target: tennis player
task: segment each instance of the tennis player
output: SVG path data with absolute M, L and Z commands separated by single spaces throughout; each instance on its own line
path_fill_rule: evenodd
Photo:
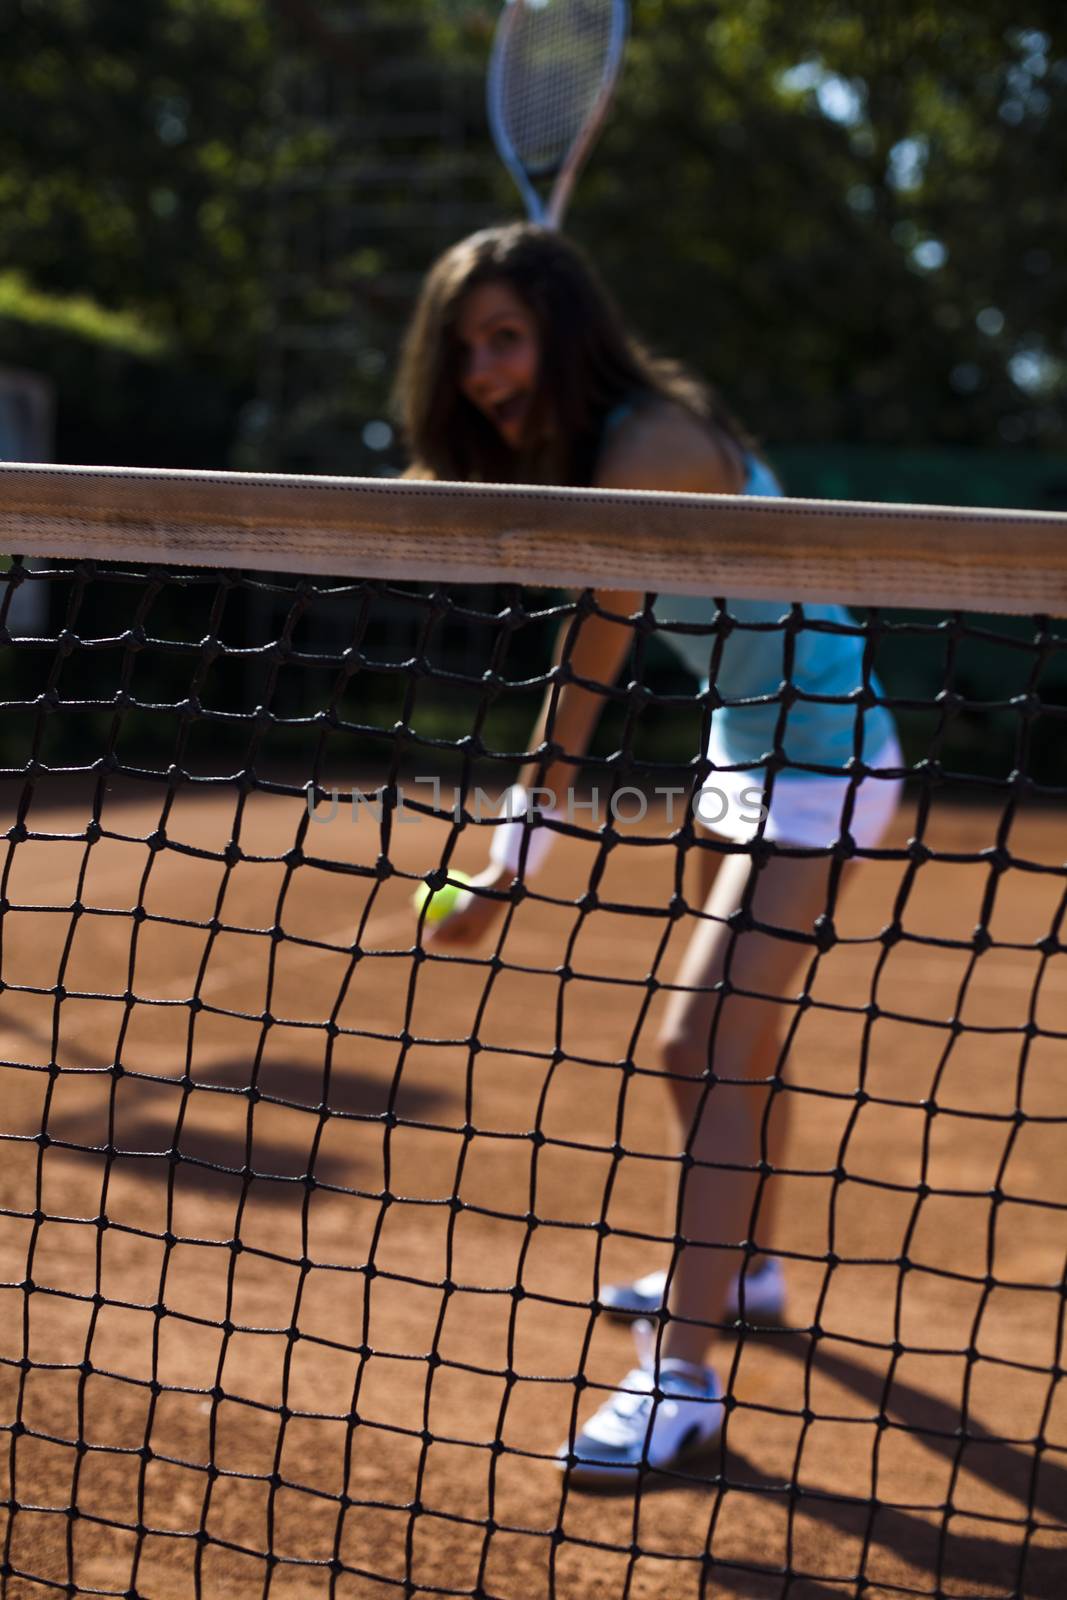
M 708 1354 L 714 1328 L 738 1317 L 757 1323 L 781 1320 L 785 1292 L 779 1261 L 740 1242 L 772 1238 L 776 1183 L 766 1181 L 766 1164 L 780 1168 L 788 1095 L 766 1096 L 780 1073 L 782 1024 L 793 1017 L 798 970 L 814 949 L 813 925 L 828 908 L 829 858 L 754 850 L 723 854 L 701 848 L 703 904 L 666 1009 L 657 1051 L 679 1150 L 691 1155 L 670 1206 L 669 1236 L 683 1238 L 670 1268 L 600 1293 L 607 1311 L 640 1318 L 669 1313 L 655 1342 L 645 1333 L 642 1362 L 558 1454 L 575 1482 L 618 1481 L 648 1467 L 669 1468 L 714 1439 L 722 1422 L 721 1388 Z M 587 260 L 558 233 L 522 223 L 479 233 L 447 251 L 427 277 L 408 332 L 396 395 L 412 455 L 411 475 L 441 479 L 590 485 L 613 489 L 776 495 L 782 490 L 745 433 L 710 392 L 678 366 L 653 358 L 629 332 Z M 728 704 L 714 712 L 708 758 L 712 769 L 695 811 L 717 835 L 739 844 L 760 837 L 779 846 L 827 847 L 846 832 L 860 849 L 877 845 L 898 801 L 902 758 L 876 680 L 864 675 L 862 638 L 846 610 L 833 604 L 804 606 L 802 627 L 784 627 L 787 603 L 731 601 L 713 685 Z M 644 606 L 641 593 L 599 591 L 592 612 L 562 629 L 556 659 L 569 662 L 569 679 L 547 693 L 529 748 L 549 742 L 569 757 L 530 762 L 508 799 L 514 820 L 494 826 L 490 864 L 473 885 L 497 892 L 536 872 L 553 837 L 550 816 L 533 825 L 528 798 L 535 787 L 565 796 L 635 635 L 625 619 Z M 700 680 L 707 682 L 717 605 L 711 600 L 661 596 L 654 607 L 666 641 Z M 484 937 L 506 902 L 483 893 L 434 929 L 435 944 L 463 946 Z M 670 631 L 670 622 L 704 623 L 706 633 Z

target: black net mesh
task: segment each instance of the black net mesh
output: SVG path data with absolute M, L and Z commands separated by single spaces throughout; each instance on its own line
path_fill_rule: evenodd
M 415 887 L 482 868 L 495 821 L 480 803 L 514 781 L 546 685 L 565 682 L 588 597 L 17 561 L 4 584 L 0 751 L 4 784 L 0 943 L 0 1410 L 4 1596 L 451 1596 L 1038 1597 L 1060 1596 L 1067 1564 L 1067 1408 L 1063 1391 L 1065 1229 L 1067 634 L 1058 622 L 871 612 L 846 625 L 862 643 L 863 679 L 843 702 L 858 726 L 886 703 L 899 724 L 909 785 L 880 844 L 862 847 L 848 819 L 868 769 L 853 758 L 842 828 L 824 848 L 727 840 L 693 822 L 724 641 L 751 627 L 720 601 L 687 629 L 706 646 L 711 684 L 694 688 L 648 601 L 630 615 L 631 661 L 603 697 L 601 738 L 573 778 L 584 809 L 551 825 L 556 848 L 537 878 L 520 875 L 483 945 L 444 948 L 411 909 Z M 607 1309 L 611 1288 L 659 1271 L 675 1276 L 687 1249 L 741 1271 L 740 1304 L 707 1330 L 725 1394 L 722 1431 L 699 1452 L 591 1495 L 562 1466 L 580 1428 L 634 1366 L 630 1328 Z M 769 1041 L 760 1070 L 737 1075 L 712 1026 L 696 1092 L 709 1113 L 757 1130 L 715 1174 L 667 1117 L 672 1055 L 656 1043 L 689 939 L 716 919 L 704 892 L 714 868 L 746 879 L 708 1014 L 762 1006 Z M 743 1186 L 745 1223 L 719 1234 L 679 1198 L 706 1180 Z M 777 716 L 766 768 L 774 783 L 789 777 L 789 715 L 820 696 L 785 679 L 766 700 Z M 819 622 L 797 605 L 759 628 L 790 664 Z M 767 991 L 737 975 L 755 942 L 792 952 L 789 975 Z M 760 898 L 782 860 L 820 878 L 817 905 Z M 781 1268 L 785 1300 L 757 1299 L 762 1252 Z M 678 1319 L 652 1308 L 653 1342 Z

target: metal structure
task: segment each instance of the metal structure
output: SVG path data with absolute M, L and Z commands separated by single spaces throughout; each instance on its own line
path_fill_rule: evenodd
M 270 110 L 274 153 L 271 246 L 267 267 L 273 312 L 264 351 L 259 400 L 249 418 L 241 464 L 271 470 L 373 474 L 394 469 L 397 458 L 384 405 L 399 334 L 426 266 L 451 241 L 493 218 L 494 161 L 485 132 L 482 93 L 483 52 L 476 37 L 467 73 L 435 48 L 432 10 L 389 0 L 359 0 L 346 6 L 301 0 L 275 0 L 279 64 Z

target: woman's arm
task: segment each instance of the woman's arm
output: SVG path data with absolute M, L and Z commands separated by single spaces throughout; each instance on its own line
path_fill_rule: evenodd
M 629 650 L 634 632 L 624 619 L 641 605 L 642 596 L 638 592 L 598 591 L 595 597 L 598 607 L 612 616 L 593 613 L 571 617 L 560 629 L 553 662 L 568 666 L 566 681 L 550 683 L 530 738 L 530 749 L 537 749 L 546 741 L 566 754 L 548 762 L 532 759 L 521 771 L 518 781 L 526 790 L 551 790 L 551 802 L 537 794 L 542 809 L 557 809 L 568 814 L 568 797 L 609 692 Z M 503 895 L 514 881 L 515 872 L 505 863 L 494 861 L 472 880 L 472 888 L 491 891 L 487 894 L 474 894 L 463 909 L 455 911 L 442 922 L 424 929 L 424 937 L 435 945 L 461 947 L 478 943 L 504 909 Z M 590 689 L 570 679 L 581 679 L 597 686 Z M 519 827 L 505 822 L 493 828 Z
M 633 640 L 633 628 L 625 619 L 640 608 L 643 596 L 637 591 L 597 591 L 594 596 L 597 611 L 569 618 L 560 629 L 554 653 L 554 666 L 564 666 L 564 681 L 550 684 L 530 737 L 529 748 L 536 749 L 547 742 L 566 754 L 546 763 L 534 759 L 521 771 L 518 781 L 528 791 L 536 786 L 549 790 L 555 798 L 548 805 L 566 811 L 566 799 L 601 714 Z
M 562 810 L 602 711 L 632 641 L 634 629 L 624 620 L 641 608 L 641 591 L 603 591 L 595 592 L 596 612 L 564 622 L 555 645 L 554 664 L 568 668 L 564 683 L 549 685 L 530 739 L 531 750 L 547 741 L 573 759 L 528 762 L 517 780 L 527 791 L 537 787 L 549 790 Z M 636 408 L 612 433 L 601 457 L 595 488 L 676 492 L 739 493 L 746 475 L 739 447 L 672 402 L 651 401 Z M 429 475 L 415 465 L 405 476 Z M 581 680 L 599 686 L 591 689 L 569 680 Z M 628 529 L 620 524 L 619 540 L 625 540 Z
M 563 753 L 547 762 L 535 758 L 524 766 L 517 781 L 527 790 L 550 790 L 552 798 L 543 808 L 567 811 L 567 800 L 602 711 L 632 644 L 634 631 L 627 619 L 642 607 L 642 591 L 597 590 L 595 611 L 571 617 L 563 624 L 555 646 L 554 664 L 568 668 L 562 682 L 550 682 L 530 738 L 531 750 L 547 743 Z M 635 413 L 616 430 L 604 455 L 595 483 L 597 488 L 678 492 L 737 493 L 744 484 L 740 452 L 673 406 L 657 406 Z M 475 895 L 466 909 L 453 914 L 432 931 L 435 944 L 475 944 L 502 908 L 504 901 Z M 508 867 L 495 863 L 473 880 L 475 887 L 506 892 L 515 875 Z M 620 525 L 619 540 L 626 540 L 627 528 Z
M 737 446 L 673 404 L 654 402 L 635 410 L 613 433 L 603 453 L 594 486 L 599 488 L 669 492 L 738 493 L 744 488 L 744 462 Z M 572 682 L 548 690 L 530 741 L 534 749 L 546 739 L 579 760 L 586 751 L 601 712 L 632 642 L 634 629 L 624 620 L 642 607 L 641 591 L 596 591 L 596 609 L 612 616 L 590 615 L 582 620 L 572 619 L 561 628 L 554 659 L 557 664 L 567 662 L 572 676 L 603 686 L 589 691 Z M 556 761 L 543 772 L 537 762 L 529 763 L 518 780 L 528 789 L 538 782 L 561 798 L 573 781 L 577 762 Z M 625 540 L 628 529 L 620 524 L 620 542 Z

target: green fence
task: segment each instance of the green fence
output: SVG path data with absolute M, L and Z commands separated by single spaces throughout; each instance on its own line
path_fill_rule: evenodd
M 1021 450 L 983 451 L 960 448 L 921 451 L 872 446 L 792 446 L 785 444 L 768 446 L 768 452 L 790 495 L 937 505 L 983 506 L 1067 511 L 1067 457 Z

